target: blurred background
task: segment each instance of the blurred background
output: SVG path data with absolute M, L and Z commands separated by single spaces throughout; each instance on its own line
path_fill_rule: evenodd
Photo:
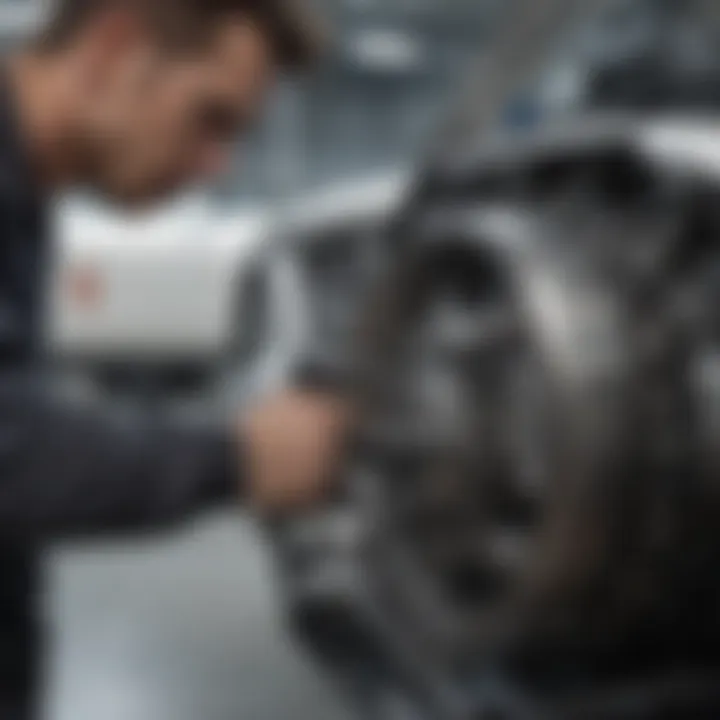
M 549 48 L 528 57 L 518 76 L 483 77 L 474 69 L 481 52 L 502 38 L 497 26 L 515 4 L 507 0 L 318 0 L 319 9 L 329 18 L 336 42 L 322 65 L 306 77 L 285 80 L 254 135 L 239 144 L 231 171 L 212 188 L 196 190 L 143 216 L 125 217 L 91 197 L 64 198 L 56 208 L 58 245 L 49 296 L 49 348 L 57 362 L 64 391 L 129 412 L 221 414 L 287 383 L 307 359 L 337 354 L 348 342 L 359 305 L 383 263 L 382 226 L 403 200 L 430 146 L 459 140 L 447 118 L 462 98 L 468 125 L 483 114 L 483 87 L 505 98 L 497 116 L 507 125 L 521 127 L 584 105 L 590 96 L 622 98 L 623 86 L 613 85 L 613 70 L 629 62 L 668 2 L 617 2 L 618 12 L 599 23 L 580 24 L 556 2 L 548 23 Z M 284 632 L 280 598 L 274 588 L 271 554 L 260 529 L 248 521 L 219 517 L 168 537 L 57 549 L 49 559 L 51 584 L 47 594 L 52 634 L 47 720 L 207 720 L 347 717 L 347 710 Z M 0 0 L 0 43 L 8 51 L 41 20 L 47 8 L 35 0 Z M 679 39 L 692 64 L 714 51 L 691 34 Z M 568 3 L 590 17 L 598 2 Z M 643 100 L 634 88 L 624 100 Z

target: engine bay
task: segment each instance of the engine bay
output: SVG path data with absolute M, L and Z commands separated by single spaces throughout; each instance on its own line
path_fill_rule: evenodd
M 594 44 L 584 36 L 583 47 L 608 50 L 597 38 L 617 41 L 612 62 L 601 62 L 589 51 L 578 65 L 585 80 L 570 113 L 550 112 L 542 92 L 530 98 L 545 121 L 496 126 L 518 97 L 517 82 L 511 89 L 491 86 L 449 123 L 403 208 L 384 226 L 385 271 L 366 293 L 343 374 L 360 409 L 360 424 L 331 506 L 273 529 L 284 593 L 295 633 L 364 718 L 384 720 L 701 720 L 720 716 L 720 491 L 717 440 L 720 421 L 720 320 L 717 298 L 720 269 L 720 172 L 715 93 L 718 63 L 711 41 L 719 17 L 714 3 L 653 2 L 592 4 L 594 9 L 612 7 Z M 574 14 L 582 3 L 557 1 L 541 9 L 526 3 L 529 21 L 488 67 L 525 76 L 558 16 Z
M 720 602 L 716 426 L 720 405 L 716 372 L 720 358 L 716 296 L 718 207 L 716 182 L 687 162 L 673 166 L 648 150 L 653 127 L 624 120 L 619 124 L 581 121 L 562 132 L 528 139 L 524 146 L 498 144 L 480 157 L 442 170 L 419 211 L 391 228 L 406 235 L 396 241 L 397 257 L 374 296 L 357 341 L 354 375 L 363 418 L 333 507 L 275 530 L 286 596 L 297 633 L 369 717 L 466 718 L 713 718 L 720 707 Z

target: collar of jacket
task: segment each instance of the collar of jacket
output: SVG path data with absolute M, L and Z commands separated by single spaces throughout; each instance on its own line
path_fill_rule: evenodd
M 0 195 L 5 201 L 35 208 L 39 211 L 43 203 L 43 197 L 31 166 L 30 155 L 20 125 L 15 94 L 6 72 L 0 70 Z

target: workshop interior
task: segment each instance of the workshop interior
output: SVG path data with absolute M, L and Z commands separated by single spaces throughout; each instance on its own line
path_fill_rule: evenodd
M 47 720 L 698 720 L 720 719 L 720 3 L 716 0 L 326 0 L 316 3 L 334 26 L 331 52 L 305 77 L 284 79 L 263 123 L 238 150 L 238 162 L 220 182 L 132 218 L 90 196 L 65 197 L 56 209 L 58 244 L 50 285 L 48 342 L 60 391 L 80 401 L 112 405 L 118 412 L 220 417 L 293 384 L 343 388 L 356 402 L 359 419 L 330 500 L 322 507 L 272 523 L 222 514 L 169 537 L 62 545 L 53 551 L 47 599 L 52 631 Z M 28 0 L 0 2 L 0 38 L 9 51 L 47 10 Z

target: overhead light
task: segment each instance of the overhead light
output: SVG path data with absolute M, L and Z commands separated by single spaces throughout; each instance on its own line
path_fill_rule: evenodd
M 424 49 L 420 39 L 406 32 L 389 29 L 373 29 L 362 31 L 356 34 L 349 44 L 349 51 L 354 59 L 362 68 L 386 72 L 402 72 L 415 69 L 424 61 Z

